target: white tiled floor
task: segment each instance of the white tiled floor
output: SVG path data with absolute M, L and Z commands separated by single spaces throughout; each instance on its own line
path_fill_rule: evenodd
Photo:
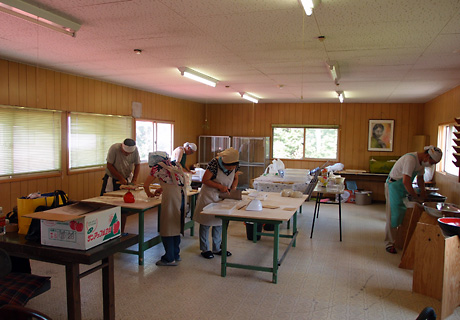
M 300 234 L 297 239 L 297 247 L 291 249 L 279 270 L 278 284 L 271 283 L 271 273 L 229 268 L 225 278 L 220 277 L 220 258 L 209 260 L 201 258 L 197 236 L 190 237 L 189 232 L 182 238 L 181 249 L 182 262 L 176 267 L 158 267 L 154 264 L 164 252 L 160 245 L 146 251 L 145 266 L 137 266 L 137 256 L 119 253 L 115 257 L 116 288 L 116 319 L 313 319 L 367 319 L 378 320 L 415 319 L 424 306 L 432 306 L 437 312 L 440 307 L 440 301 L 412 292 L 412 271 L 397 268 L 402 255 L 391 255 L 384 251 L 384 204 L 365 206 L 343 204 L 343 242 L 339 241 L 337 206 L 322 205 L 320 216 L 316 222 L 314 236 L 310 239 L 311 222 L 314 202 L 304 203 L 303 212 L 298 218 Z M 42 311 L 54 319 L 66 319 L 66 299 L 64 267 L 40 262 L 32 261 L 33 273 L 52 276 L 52 290 L 30 301 L 26 306 Z M 256 245 L 246 239 L 246 231 L 243 223 L 230 223 L 229 249 L 233 254 L 229 261 L 270 266 L 272 259 L 272 238 L 265 237 Z M 84 319 L 102 319 L 102 308 L 100 271 L 82 279 L 81 288 Z M 154 233 L 156 229 L 156 212 L 147 214 L 149 222 L 145 225 Z M 137 232 L 137 216 L 129 216 L 127 231 Z M 460 319 L 460 308 L 457 308 L 448 320 Z M 280 250 L 284 250 L 289 239 L 281 239 Z

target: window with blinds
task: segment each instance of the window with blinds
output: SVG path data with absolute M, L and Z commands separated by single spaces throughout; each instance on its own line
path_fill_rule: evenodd
M 27 108 L 1 105 L 0 108 L 0 177 L 5 177 L 24 174 L 47 172 L 57 171 L 61 170 L 61 112 L 48 110 Z
M 71 112 L 68 118 L 69 125 L 68 126 L 69 165 L 70 169 L 78 169 L 87 168 L 105 165 L 107 153 L 111 145 L 115 143 L 121 143 L 127 138 L 132 138 L 132 117 L 105 115 L 85 113 Z

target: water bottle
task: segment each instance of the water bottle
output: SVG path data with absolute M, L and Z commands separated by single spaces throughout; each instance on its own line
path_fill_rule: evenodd
M 6 217 L 4 213 L 3 215 L 3 210 L 1 206 L 0 209 L 0 235 L 4 235 L 6 232 Z

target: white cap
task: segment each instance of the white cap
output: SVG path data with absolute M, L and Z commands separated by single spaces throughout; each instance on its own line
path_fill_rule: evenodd
M 443 154 L 442 150 L 437 147 L 431 145 L 429 146 L 424 147 L 424 150 L 428 150 L 428 153 L 433 160 L 437 163 L 440 162 L 441 159 Z
M 137 147 L 136 148 L 136 144 L 134 140 L 128 138 L 123 141 L 122 146 L 123 150 L 128 153 L 131 153 L 135 151 Z
M 188 147 L 189 148 L 195 152 L 196 152 L 197 148 L 197 147 L 195 143 L 191 143 L 188 142 L 184 143 L 183 147 L 186 148 Z

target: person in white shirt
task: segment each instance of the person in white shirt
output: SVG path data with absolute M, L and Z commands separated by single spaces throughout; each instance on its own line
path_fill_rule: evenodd
M 186 163 L 187 155 L 190 155 L 197 151 L 197 147 L 195 143 L 191 143 L 187 142 L 182 146 L 178 147 L 173 151 L 173 156 L 172 154 L 171 160 L 176 162 L 178 165 L 182 167 L 185 172 L 193 172 L 186 167 Z
M 426 167 L 430 167 L 440 161 L 442 157 L 442 152 L 439 148 L 432 146 L 427 146 L 424 152 L 417 152 L 407 153 L 397 160 L 390 173 L 385 184 L 386 210 L 386 224 L 385 233 L 386 251 L 393 254 L 397 253 L 394 244 L 398 228 L 402 224 L 406 210 L 406 206 L 403 201 L 409 193 L 416 201 L 421 202 L 426 198 L 426 194 L 425 183 L 423 177 Z M 416 193 L 411 184 L 416 176 L 420 192 L 420 196 Z

